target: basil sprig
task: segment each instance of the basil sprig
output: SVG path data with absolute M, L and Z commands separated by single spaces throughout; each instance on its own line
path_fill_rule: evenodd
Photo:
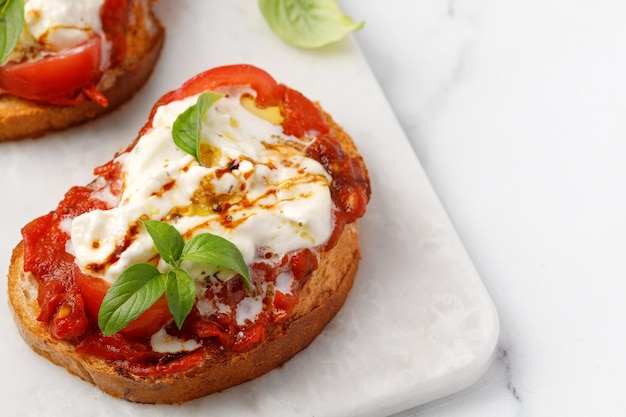
M 217 267 L 232 270 L 242 277 L 247 288 L 251 291 L 251 282 L 248 268 L 241 253 L 235 245 L 220 236 L 207 233 L 196 235 L 186 243 L 180 233 L 172 226 L 163 222 L 151 220 L 141 220 L 150 235 L 161 258 L 174 268 L 163 275 L 155 266 L 147 263 L 135 264 L 124 271 L 106 293 L 99 312 L 98 324 L 104 336 L 117 333 L 149 308 L 165 293 L 169 309 L 174 317 L 177 327 L 181 328 L 195 301 L 196 295 L 195 282 L 188 272 L 181 268 L 181 262 L 185 260 L 197 263 L 209 264 Z
M 199 145 L 201 134 L 202 119 L 204 118 L 209 108 L 225 95 L 211 92 L 204 92 L 199 96 L 196 104 L 191 106 L 178 116 L 173 125 L 172 133 L 175 144 L 183 151 L 193 156 L 200 162 Z
M 0 64 L 2 64 L 13 50 L 18 42 L 24 26 L 24 0 L 0 0 Z
M 318 48 L 342 39 L 351 32 L 360 29 L 365 23 L 356 23 L 344 14 L 335 0 L 259 0 L 259 7 L 265 19 L 272 30 L 286 41 L 298 47 L 305 48 Z

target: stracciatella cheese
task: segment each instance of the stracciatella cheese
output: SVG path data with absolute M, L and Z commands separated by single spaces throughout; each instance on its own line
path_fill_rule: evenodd
M 151 336 L 151 344 L 153 351 L 165 353 L 175 353 L 183 351 L 191 351 L 201 346 L 201 345 L 193 339 L 185 340 L 169 335 L 164 328 L 163 328 Z
M 163 105 L 156 112 L 151 129 L 142 136 L 130 152 L 121 154 L 117 159 L 123 165 L 124 179 L 123 190 L 116 206 L 108 210 L 96 210 L 80 215 L 72 221 L 70 250 L 75 254 L 78 265 L 87 273 L 101 277 L 112 283 L 128 266 L 151 260 L 157 253 L 151 238 L 143 228 L 134 233 L 141 218 L 165 221 L 180 231 L 187 240 L 197 234 L 207 232 L 222 236 L 237 245 L 248 265 L 258 260 L 265 253 L 281 254 L 298 249 L 315 247 L 326 242 L 332 233 L 332 201 L 329 187 L 331 178 L 321 164 L 305 155 L 309 139 L 284 135 L 280 124 L 275 124 L 242 106 L 242 100 L 253 94 L 252 90 L 239 89 L 230 92 L 210 108 L 202 123 L 201 164 L 192 156 L 179 149 L 172 139 L 172 126 L 178 115 L 196 102 L 197 96 Z M 258 307 L 255 300 L 247 300 L 240 314 L 254 316 Z M 190 274 L 199 281 L 203 281 L 197 272 L 191 267 Z M 169 268 L 162 260 L 158 267 L 163 273 Z M 124 248 L 118 256 L 111 256 Z
M 24 28 L 18 44 L 13 52 L 9 57 L 8 61 L 21 61 L 25 59 L 36 59 L 40 57 L 41 50 L 51 52 L 58 51 L 81 44 L 95 34 L 103 35 L 100 13 L 104 0 L 83 0 L 79 1 L 65 0 L 25 0 L 24 17 Z
M 53 46 L 57 49 L 62 49 L 76 45 L 85 41 L 94 33 L 102 34 L 102 26 L 100 16 L 100 10 L 105 0 L 83 0 L 79 1 L 57 0 L 25 0 L 25 22 L 28 32 L 37 40 L 42 43 Z

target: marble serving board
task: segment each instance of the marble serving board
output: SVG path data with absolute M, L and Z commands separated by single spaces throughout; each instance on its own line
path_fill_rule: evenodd
M 357 45 L 351 37 L 335 45 L 311 52 L 292 48 L 269 31 L 254 1 L 213 2 L 160 0 L 155 9 L 169 31 L 161 59 L 149 83 L 122 109 L 89 124 L 40 139 L 0 144 L 0 187 L 3 201 L 0 207 L 0 270 L 7 271 L 12 248 L 20 241 L 20 226 L 54 208 L 69 186 L 89 183 L 93 167 L 109 160 L 117 150 L 133 139 L 145 120 L 153 101 L 201 70 L 224 64 L 250 63 L 266 69 L 278 79 L 320 102 L 353 137 L 370 169 L 373 193 L 366 217 L 361 222 L 362 259 L 356 282 L 344 308 L 311 346 L 279 369 L 253 381 L 180 406 L 155 406 L 134 404 L 112 398 L 33 353 L 21 339 L 13 323 L 6 297 L 6 280 L 2 281 L 0 293 L 0 356 L 3 361 L 0 382 L 0 401 L 4 414 L 15 416 L 219 416 L 379 416 L 394 413 L 459 391 L 478 379 L 490 362 L 499 332 L 496 310 L 468 256 Z

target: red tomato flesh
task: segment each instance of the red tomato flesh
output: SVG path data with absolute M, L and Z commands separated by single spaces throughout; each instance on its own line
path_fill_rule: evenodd
M 222 87 L 235 86 L 248 86 L 255 90 L 257 94 L 255 102 L 261 109 L 270 106 L 279 106 L 284 119 L 282 126 L 286 134 L 302 137 L 309 132 L 324 134 L 328 132 L 328 126 L 322 113 L 311 101 L 299 92 L 276 82 L 274 78 L 265 71 L 254 66 L 245 64 L 232 65 L 217 67 L 198 74 L 187 81 L 181 87 L 166 94 L 159 99 L 152 109 L 148 122 L 141 130 L 139 136 L 143 135 L 151 126 L 153 118 L 159 106 L 207 91 L 214 91 Z
M 158 108 L 171 102 L 179 100 L 207 91 L 214 91 L 220 87 L 233 86 L 249 86 L 257 92 L 256 102 L 259 106 L 264 107 L 278 105 L 281 99 L 283 93 L 284 87 L 278 84 L 270 74 L 252 65 L 240 64 L 235 65 L 223 66 L 211 69 L 194 76 L 177 89 L 169 92 L 160 98 L 153 107 L 148 121 L 140 131 L 139 136 L 141 136 L 151 127 L 153 118 Z
M 153 305 L 118 333 L 132 340 L 141 340 L 146 339 L 161 329 L 172 317 L 168 307 L 166 298 L 163 296 Z M 85 302 L 86 310 L 92 323 L 98 323 L 98 316 L 101 304 L 110 284 L 101 278 L 93 277 L 82 273 L 77 265 L 75 268 L 75 279 Z
M 179 88 L 165 95 L 156 103 L 155 107 L 177 100 L 207 91 L 211 91 L 226 86 L 236 86 L 247 85 L 253 88 L 257 93 L 256 103 L 263 107 L 277 105 L 282 95 L 282 87 L 274 79 L 270 74 L 252 65 L 240 64 L 217 67 L 203 72 L 193 77 L 186 82 Z
M 11 63 L 0 67 L 0 90 L 6 93 L 29 99 L 49 102 L 55 104 L 76 104 L 85 100 L 85 95 L 81 94 L 83 88 L 95 85 L 101 76 L 100 64 L 101 60 L 101 37 L 93 36 L 83 44 L 46 57 L 37 61 L 21 63 Z

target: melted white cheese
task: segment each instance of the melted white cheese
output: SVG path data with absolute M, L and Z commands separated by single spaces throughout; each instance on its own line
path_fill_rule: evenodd
M 173 142 L 171 130 L 176 116 L 195 103 L 197 96 L 159 107 L 153 121 L 153 128 L 146 133 L 128 155 L 119 158 L 125 173 L 123 192 L 118 206 L 109 210 L 96 210 L 77 217 L 72 223 L 71 240 L 78 264 L 84 271 L 93 275 L 92 265 L 102 266 L 101 276 L 112 284 L 125 269 L 134 264 L 147 261 L 157 254 L 149 234 L 142 227 L 137 235 L 132 235 L 130 231 L 143 218 L 167 221 L 179 230 L 187 240 L 196 234 L 206 232 L 217 234 L 231 241 L 240 249 L 248 265 L 256 261 L 257 251 L 280 253 L 324 244 L 332 232 L 330 177 L 318 162 L 293 149 L 292 144 L 302 150 L 307 141 L 284 135 L 281 125 L 275 125 L 245 109 L 241 104 L 241 90 L 221 99 L 209 109 L 202 126 L 202 143 L 212 149 L 212 166 L 202 166 L 191 156 L 180 150 Z M 197 195 L 205 193 L 230 206 L 224 213 L 216 212 L 205 203 L 199 205 Z M 109 263 L 113 253 L 128 242 L 129 236 L 131 241 L 115 263 Z M 160 268 L 165 271 L 168 266 L 161 262 Z M 196 280 L 203 280 L 202 276 L 194 273 Z M 232 223 L 225 222 L 225 216 L 230 216 Z
M 241 326 L 245 325 L 249 321 L 254 321 L 259 313 L 261 313 L 263 308 L 263 296 L 258 296 L 254 297 L 250 296 L 242 299 L 237 306 L 236 316 L 236 320 L 237 324 Z
M 25 0 L 24 11 L 24 27 L 18 43 L 9 57 L 8 61 L 20 62 L 26 60 L 34 60 L 39 59 L 47 53 L 58 51 L 81 44 L 95 34 L 103 35 L 100 13 L 104 0 Z M 103 45 L 103 57 L 108 56 L 109 44 L 105 41 Z
M 151 337 L 151 344 L 153 351 L 163 353 L 175 353 L 183 351 L 192 351 L 201 346 L 201 344 L 194 340 L 183 340 L 177 337 L 169 335 L 164 327 Z
M 94 33 L 102 34 L 102 26 L 100 16 L 100 10 L 105 0 L 82 0 L 78 1 L 58 0 L 25 0 L 25 29 L 34 39 L 42 44 L 50 46 L 57 50 L 73 46 L 84 42 Z
M 292 294 L 292 288 L 294 279 L 293 275 L 285 272 L 283 272 L 277 276 L 276 281 L 275 289 L 279 291 L 284 294 Z

